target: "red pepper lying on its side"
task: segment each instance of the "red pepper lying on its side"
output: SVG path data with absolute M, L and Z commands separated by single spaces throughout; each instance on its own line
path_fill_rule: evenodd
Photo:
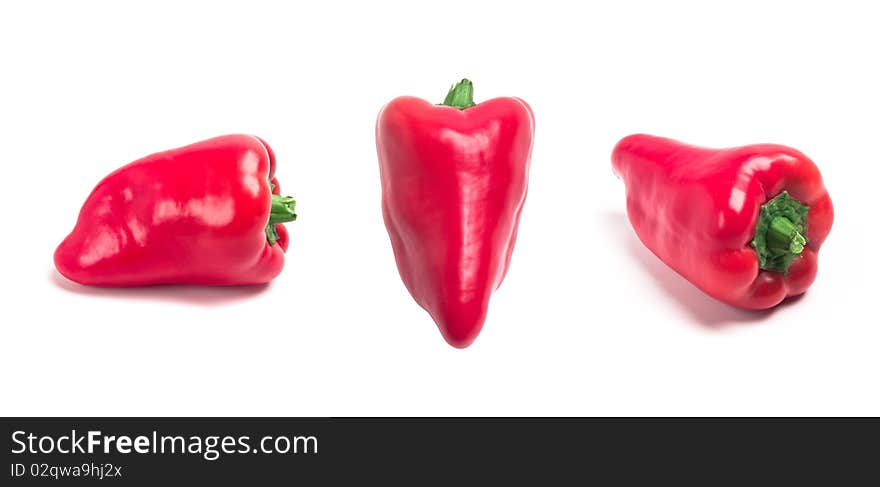
M 76 226 L 55 252 L 55 266 L 62 275 L 81 284 L 105 286 L 133 286 L 170 283 L 212 285 L 232 285 L 266 283 L 278 275 L 283 267 L 289 237 L 281 223 L 296 220 L 294 198 L 279 196 L 279 185 L 274 177 L 275 156 L 263 139 L 247 135 L 228 135 L 145 157 L 116 170 L 98 184 L 82 207 Z
M 525 102 L 517 98 L 498 98 L 474 105 L 471 81 L 463 80 L 451 89 L 445 101 L 439 106 L 417 98 L 400 96 L 386 105 L 379 115 L 376 132 L 382 191 L 382 209 L 400 275 L 411 295 L 433 318 L 447 342 L 456 347 L 466 347 L 477 337 L 486 317 L 490 295 L 501 284 L 509 264 L 517 233 L 517 226 L 526 195 L 534 122 L 531 110 Z
M 833 224 L 833 207 L 818 169 L 812 161 L 796 150 L 780 145 L 761 144 L 727 149 L 706 149 L 647 135 L 632 135 L 621 140 L 614 149 L 612 159 L 614 170 L 626 183 L 628 216 L 640 240 L 665 263 L 712 297 L 735 306 L 751 309 L 765 309 L 777 305 L 787 297 L 803 294 L 816 278 L 818 252 Z

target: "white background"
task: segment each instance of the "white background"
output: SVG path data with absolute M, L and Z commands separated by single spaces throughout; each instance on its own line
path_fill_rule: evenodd
M 880 415 L 877 301 L 880 108 L 879 18 L 867 2 L 724 2 L 414 2 L 192 2 L 5 2 L 0 9 L 0 130 L 2 221 L 0 293 L 0 415 Z M 382 219 L 374 134 L 375 117 L 384 103 L 403 93 L 441 102 L 450 84 L 464 76 L 474 80 L 477 100 L 514 94 L 528 100 L 537 116 L 531 182 L 510 273 L 493 299 L 485 329 L 472 347 L 459 351 L 446 345 L 427 314 L 413 302 L 399 279 Z M 836 206 L 835 225 L 821 253 L 819 278 L 806 297 L 767 313 L 745 313 L 710 300 L 658 261 L 638 242 L 624 214 L 624 188 L 610 170 L 609 153 L 619 137 L 643 131 L 714 147 L 769 141 L 794 146 L 818 162 Z M 297 198 L 300 220 L 290 225 L 292 243 L 284 273 L 263 290 L 169 287 L 127 290 L 90 289 L 66 282 L 53 271 L 52 252 L 74 224 L 80 206 L 96 182 L 114 168 L 149 153 L 232 132 L 258 133 L 275 148 L 282 187 Z

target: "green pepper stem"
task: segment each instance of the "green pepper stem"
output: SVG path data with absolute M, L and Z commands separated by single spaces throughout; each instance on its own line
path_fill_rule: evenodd
M 786 273 L 794 260 L 801 255 L 808 240 L 805 236 L 807 228 L 809 208 L 790 196 L 784 191 L 763 205 L 761 207 L 755 234 L 751 244 L 757 254 L 760 268 L 765 270 Z
M 453 85 L 441 105 L 454 107 L 463 110 L 476 105 L 473 100 L 473 85 L 471 81 L 467 79 L 462 79 L 461 81 Z
M 272 196 L 272 205 L 270 213 L 269 223 L 274 224 L 288 222 L 296 220 L 295 205 L 296 203 L 294 198 L 289 196 L 282 196 L 274 194 Z
M 272 194 L 271 199 L 272 203 L 268 222 L 266 226 L 266 234 L 268 242 L 272 245 L 276 243 L 279 237 L 275 229 L 276 224 L 295 221 L 297 217 L 295 210 L 296 203 L 294 198 L 289 196 L 283 196 Z
M 766 235 L 767 244 L 768 248 L 778 252 L 783 252 L 788 251 L 795 255 L 800 255 L 803 251 L 806 240 L 791 220 L 783 216 L 774 217 L 771 222 Z

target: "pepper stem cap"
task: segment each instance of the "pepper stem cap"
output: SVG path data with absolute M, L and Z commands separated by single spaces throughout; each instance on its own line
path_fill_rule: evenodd
M 756 251 L 761 269 L 778 272 L 786 274 L 793 262 L 803 251 L 808 240 L 805 236 L 807 231 L 809 207 L 790 196 L 787 191 L 783 192 L 761 206 L 759 218 L 751 245 Z
M 276 224 L 295 221 L 297 217 L 295 210 L 296 200 L 290 196 L 284 196 L 273 194 L 271 195 L 272 203 L 269 218 L 265 231 L 267 239 L 270 245 L 274 245 L 277 241 L 279 237 L 275 229 Z
M 462 79 L 460 82 L 453 84 L 441 105 L 454 107 L 463 110 L 476 105 L 473 100 L 473 85 L 471 81 L 467 79 Z

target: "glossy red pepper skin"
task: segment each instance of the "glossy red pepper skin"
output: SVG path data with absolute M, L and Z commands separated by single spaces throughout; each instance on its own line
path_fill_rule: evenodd
M 620 140 L 612 154 L 613 169 L 626 183 L 628 216 L 638 237 L 660 259 L 707 294 L 730 305 L 748 309 L 765 309 L 777 305 L 787 297 L 803 294 L 816 278 L 818 252 L 833 224 L 833 207 L 819 171 L 813 162 L 797 150 L 780 145 L 762 144 L 725 149 L 711 149 L 692 146 L 669 139 L 643 135 L 632 135 Z M 750 244 L 755 234 L 761 206 L 784 191 L 808 207 L 807 244 L 800 256 L 794 259 L 787 273 L 760 269 L 756 250 Z
M 272 205 L 271 194 L 280 190 L 274 176 L 276 162 L 272 150 L 261 138 L 247 135 L 228 135 L 214 138 L 183 147 L 147 156 L 114 171 L 98 184 L 84 203 L 74 230 L 58 247 L 55 253 L 55 266 L 62 275 L 81 284 L 103 286 L 136 286 L 160 284 L 236 285 L 266 283 L 278 275 L 283 266 L 289 237 L 282 224 L 274 225 L 279 237 L 274 246 L 267 241 L 266 227 Z
M 378 117 L 376 134 L 382 189 L 382 210 L 401 278 L 415 301 L 430 313 L 448 344 L 461 348 L 471 345 L 485 322 L 491 293 L 500 286 L 509 265 L 516 238 L 519 219 L 526 196 L 535 119 L 528 105 L 518 98 L 495 98 L 465 109 L 437 105 L 414 97 L 400 97 L 387 104 Z

